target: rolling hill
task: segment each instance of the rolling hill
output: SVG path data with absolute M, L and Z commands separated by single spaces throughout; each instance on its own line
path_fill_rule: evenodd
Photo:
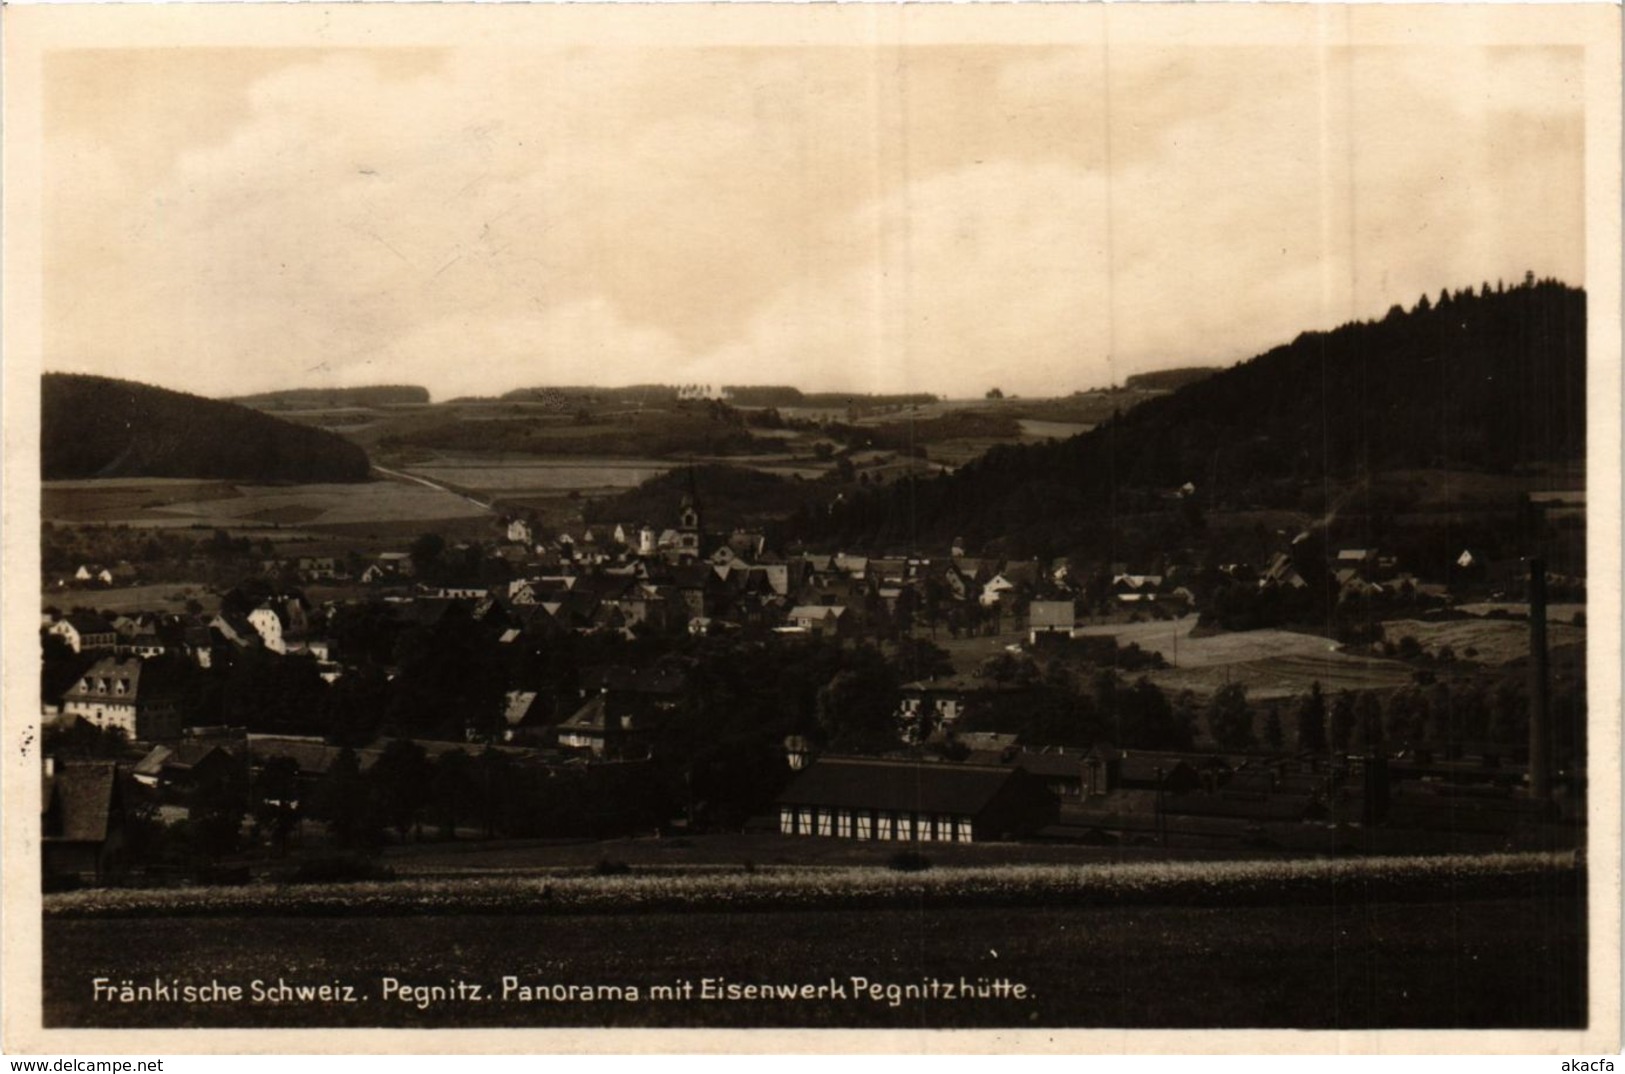
M 962 535 L 970 544 L 1029 554 L 1073 547 L 1123 513 L 1168 500 L 1187 481 L 1197 487 L 1203 509 L 1300 507 L 1305 492 L 1407 469 L 1438 469 L 1509 475 L 1532 466 L 1584 459 L 1586 401 L 1584 292 L 1553 281 L 1528 281 L 1514 288 L 1467 290 L 1421 301 L 1409 312 L 1396 306 L 1382 319 L 1307 334 L 1245 362 L 1142 404 L 1084 434 L 1054 444 L 1000 446 L 950 475 L 859 494 L 830 512 L 806 515 L 791 523 L 800 536 L 850 547 L 932 546 Z
M 235 397 L 227 401 L 265 410 L 311 410 L 347 407 L 370 407 L 408 405 L 428 405 L 431 395 L 425 387 L 405 385 L 375 385 L 362 387 L 289 389 Z
M 286 422 L 240 405 L 117 379 L 75 374 L 45 374 L 42 379 L 41 474 L 45 480 L 108 477 L 174 477 L 235 479 L 258 482 L 353 482 L 367 479 L 370 460 L 362 449 L 332 433 Z

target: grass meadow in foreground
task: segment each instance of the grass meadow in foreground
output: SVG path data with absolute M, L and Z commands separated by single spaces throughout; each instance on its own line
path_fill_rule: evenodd
M 1572 854 L 1527 854 L 1415 857 L 959 867 L 906 872 L 873 867 L 645 870 L 599 875 L 572 870 L 553 875 L 414 878 L 377 882 L 310 885 L 258 884 L 170 889 L 94 889 L 46 896 L 47 917 L 140 917 L 233 915 L 243 913 L 312 916 L 492 914 L 546 915 L 708 911 L 751 911 L 888 908 L 898 905 L 942 906 L 1272 906 L 1344 901 L 1429 901 L 1495 897 L 1535 897 L 1583 883 L 1583 873 Z
M 436 1026 L 1217 1027 L 1570 1027 L 1584 1020 L 1586 951 L 1585 870 L 1572 856 L 1526 854 L 1399 859 L 1144 863 L 945 868 L 906 872 L 871 867 L 646 870 L 623 873 L 404 879 L 385 883 L 73 892 L 46 897 L 44 981 L 46 1022 L 53 1026 Z

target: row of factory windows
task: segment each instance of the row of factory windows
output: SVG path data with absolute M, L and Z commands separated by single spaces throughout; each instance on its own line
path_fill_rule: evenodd
M 952 842 L 974 842 L 972 819 L 967 817 L 944 814 L 924 814 L 907 812 L 783 806 L 780 811 L 780 833 L 859 839 Z

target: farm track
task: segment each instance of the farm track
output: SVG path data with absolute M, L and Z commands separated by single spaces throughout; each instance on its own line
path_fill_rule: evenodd
M 384 467 L 374 463 L 372 467 L 373 472 L 380 474 L 389 479 L 413 483 L 455 496 L 485 511 L 493 510 L 492 503 L 484 501 L 446 484 L 413 474 Z

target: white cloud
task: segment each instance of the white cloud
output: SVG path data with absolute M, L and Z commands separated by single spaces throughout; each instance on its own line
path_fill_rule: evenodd
M 1245 356 L 1282 339 L 1445 287 L 1532 270 L 1581 282 L 1580 132 L 1574 55 L 1557 51 L 1389 50 L 1369 54 L 1205 49 L 1114 52 L 1108 137 L 1099 50 L 922 50 L 901 73 L 862 50 L 562 50 L 540 54 L 494 48 L 453 52 L 398 70 L 360 53 L 304 54 L 241 79 L 240 115 L 207 117 L 182 64 L 140 86 L 108 76 L 101 128 L 64 130 L 49 146 L 47 363 L 227 394 L 301 383 L 425 382 L 437 395 L 496 392 L 542 380 L 758 382 L 975 394 L 994 384 L 1027 394 L 1092 386 L 1147 368 Z M 120 101 L 146 101 L 141 123 L 128 123 Z

